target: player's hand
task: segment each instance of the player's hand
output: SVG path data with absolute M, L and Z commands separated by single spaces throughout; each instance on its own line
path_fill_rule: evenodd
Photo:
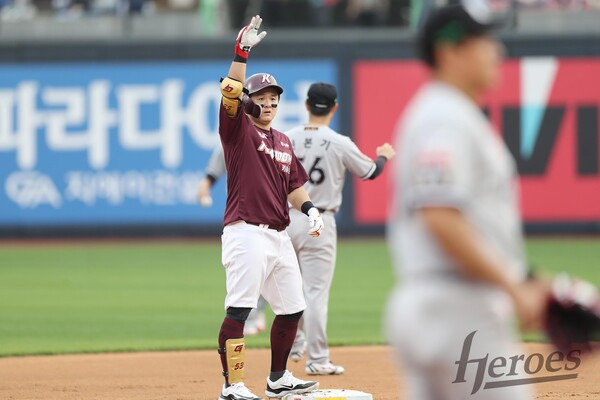
M 550 292 L 550 285 L 546 282 L 540 279 L 535 279 L 527 281 L 516 286 L 510 293 L 515 305 L 516 311 L 520 321 L 521 327 L 526 330 L 541 329 L 544 321 L 543 319 L 546 313 L 546 309 Z
M 308 210 L 309 223 L 309 227 L 308 234 L 313 237 L 319 237 L 322 231 L 324 224 L 321 215 L 316 207 L 312 207 L 312 208 Z
M 258 29 L 259 29 L 262 22 L 262 18 L 258 15 L 251 18 L 251 20 L 249 24 L 241 29 L 237 37 L 235 47 L 235 53 L 239 56 L 245 59 L 248 59 L 248 54 L 252 47 L 258 44 L 266 36 L 267 32 L 265 31 L 258 33 Z
M 386 142 L 382 145 L 376 148 L 376 154 L 378 157 L 381 156 L 385 157 L 387 160 L 391 160 L 395 155 L 395 152 L 393 148 L 390 144 Z
M 211 186 L 209 179 L 204 178 L 200 183 L 197 194 L 197 199 L 198 203 L 204 207 L 209 207 L 212 205 Z

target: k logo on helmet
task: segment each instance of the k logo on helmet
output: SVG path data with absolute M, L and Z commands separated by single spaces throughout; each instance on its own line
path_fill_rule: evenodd
M 262 82 L 260 83 L 268 83 L 270 84 L 271 82 L 270 77 L 272 76 L 268 74 L 263 74 L 262 78 Z

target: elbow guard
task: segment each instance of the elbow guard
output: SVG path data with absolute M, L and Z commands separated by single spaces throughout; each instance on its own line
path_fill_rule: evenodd
M 223 97 L 222 102 L 224 108 L 228 115 L 232 117 L 237 116 L 240 107 L 241 101 L 240 97 L 244 91 L 243 85 L 241 82 L 228 77 L 221 80 L 220 89 Z
M 244 91 L 242 82 L 233 79 L 228 77 L 222 79 L 220 88 L 223 96 L 229 99 L 239 99 Z

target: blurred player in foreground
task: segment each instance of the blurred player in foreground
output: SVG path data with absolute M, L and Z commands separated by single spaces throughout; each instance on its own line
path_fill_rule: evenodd
M 412 400 L 533 399 L 529 386 L 510 386 L 479 391 L 471 397 L 479 367 L 472 361 L 461 365 L 462 358 L 493 360 L 498 357 L 508 359 L 523 353 L 515 343 L 518 339 L 512 323 L 516 313 L 524 327 L 535 326 L 543 315 L 547 292 L 545 285 L 526 281 L 527 270 L 521 224 L 515 163 L 508 150 L 477 105 L 477 100 L 499 80 L 503 48 L 488 32 L 496 26 L 484 4 L 470 1 L 437 9 L 428 16 L 420 32 L 419 45 L 421 56 L 431 70 L 432 78 L 415 96 L 405 111 L 397 140 L 399 156 L 394 168 L 394 202 L 388 237 L 395 265 L 401 278 L 388 303 L 387 322 L 389 340 L 395 347 L 406 372 L 407 398 Z M 496 368 L 508 374 L 508 369 Z M 520 374 L 518 367 L 513 378 Z
M 347 170 L 361 179 L 373 179 L 380 175 L 387 161 L 393 158 L 395 152 L 387 142 L 376 149 L 377 160 L 375 161 L 363 154 L 349 137 L 340 134 L 328 127 L 338 107 L 337 91 L 334 86 L 324 83 L 314 83 L 309 89 L 306 102 L 306 107 L 309 114 L 309 123 L 286 132 L 292 141 L 295 153 L 310 176 L 304 187 L 323 217 L 327 230 L 316 240 L 310 240 L 305 233 L 308 228 L 307 222 L 302 213 L 294 210 L 290 211 L 291 223 L 288 230 L 296 252 L 302 274 L 304 295 L 307 305 L 290 356 L 293 361 L 299 361 L 306 350 L 307 356 L 305 372 L 310 375 L 336 375 L 344 373 L 344 368 L 331 362 L 329 356 L 329 349 L 326 330 L 328 314 L 329 293 L 335 269 L 337 248 L 337 233 L 335 215 L 341 205 L 345 174 Z
M 289 223 L 289 211 L 288 202 L 305 214 L 309 222 L 306 234 L 318 238 L 323 228 L 323 221 L 318 210 L 312 203 L 303 186 L 309 177 L 296 157 L 289 138 L 271 127 L 283 89 L 272 75 L 265 73 L 252 75 L 246 80 L 246 63 L 250 49 L 265 37 L 266 32 L 258 33 L 262 20 L 257 15 L 239 33 L 235 45 L 235 56 L 227 76 L 221 83 L 222 102 L 219 117 L 219 133 L 224 152 L 227 171 L 227 198 L 222 239 L 222 261 L 225 269 L 227 294 L 225 300 L 226 315 L 220 329 L 218 342 L 225 381 L 219 399 L 224 400 L 255 400 L 260 398 L 252 393 L 244 384 L 245 345 L 243 335 L 244 324 L 252 308 L 256 307 L 261 293 L 276 314 L 271 331 L 271 370 L 267 380 L 265 394 L 269 397 L 281 398 L 289 394 L 305 393 L 318 389 L 318 382 L 299 380 L 286 369 L 287 361 L 305 305 L 298 262 L 290 238 L 285 230 Z
M 197 195 L 197 201 L 204 207 L 211 207 L 213 203 L 212 194 L 212 187 L 221 176 L 225 175 L 226 167 L 222 144 L 220 143 L 214 148 L 205 171 L 205 177 L 200 182 Z M 266 300 L 260 295 L 257 307 L 251 311 L 245 323 L 243 332 L 244 336 L 253 336 L 266 330 L 266 314 L 265 316 Z

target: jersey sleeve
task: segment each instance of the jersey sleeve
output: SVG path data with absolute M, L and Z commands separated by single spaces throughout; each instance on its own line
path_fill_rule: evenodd
M 212 153 L 207 166 L 205 170 L 205 175 L 210 175 L 217 179 L 221 177 L 226 171 L 226 168 L 224 156 L 224 151 L 220 142 L 214 149 Z
M 292 150 L 292 161 L 290 167 L 290 178 L 289 185 L 288 194 L 298 188 L 302 186 L 308 181 L 309 177 L 306 171 L 301 163 L 298 159 Z
M 243 129 L 242 128 L 245 123 L 247 123 L 247 117 L 245 113 L 240 109 L 236 117 L 230 117 L 225 110 L 225 109 L 221 103 L 219 114 L 219 134 L 223 143 L 230 143 L 235 140 L 238 136 L 242 134 Z
M 375 170 L 376 166 L 372 159 L 361 152 L 360 150 L 352 140 L 349 139 L 344 141 L 342 146 L 343 150 L 343 156 L 342 158 L 344 166 L 354 175 L 362 179 L 367 179 L 372 175 Z
M 474 166 L 472 162 L 473 154 L 466 134 L 443 129 L 428 133 L 426 139 L 421 143 L 415 146 L 415 151 L 409 158 L 407 167 L 409 172 L 404 174 L 406 181 L 404 187 L 408 207 L 414 209 L 437 206 L 464 209 L 468 203 L 473 187 Z

